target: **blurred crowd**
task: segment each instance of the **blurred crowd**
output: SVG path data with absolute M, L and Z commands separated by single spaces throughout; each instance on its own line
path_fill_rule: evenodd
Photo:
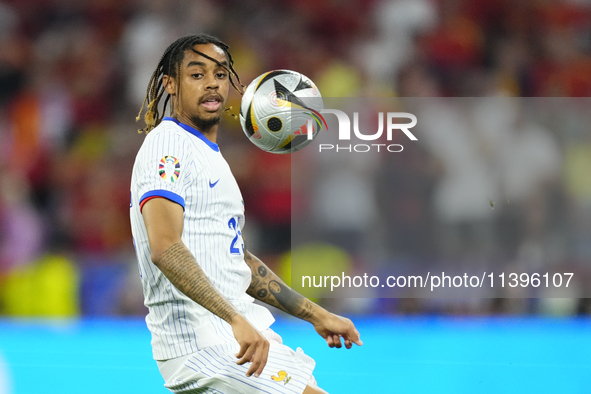
M 559 96 L 582 97 L 591 95 L 591 3 L 583 0 L 288 0 L 198 0 L 187 2 L 156 0 L 0 0 L 0 275 L 0 313 L 15 316 L 93 316 L 145 314 L 130 230 L 128 208 L 131 167 L 143 137 L 136 132 L 145 125 L 135 121 L 150 77 L 166 46 L 180 36 L 205 31 L 229 43 L 236 69 L 244 85 L 265 71 L 278 68 L 298 70 L 316 82 L 324 97 L 395 96 L 406 97 Z M 507 145 L 531 156 L 509 155 L 494 160 L 524 159 L 523 173 L 504 176 L 502 199 L 512 202 L 493 226 L 479 226 L 481 206 L 455 210 L 447 204 L 467 194 L 449 177 L 460 159 L 472 164 L 485 157 L 468 145 L 459 159 L 457 147 L 420 147 L 412 157 L 391 155 L 379 166 L 380 176 L 396 179 L 357 215 L 376 216 L 375 207 L 385 207 L 386 232 L 394 240 L 383 254 L 421 260 L 428 254 L 463 260 L 475 255 L 512 261 L 519 257 L 541 259 L 556 241 L 565 253 L 552 257 L 561 264 L 582 266 L 591 256 L 591 187 L 588 174 L 591 167 L 591 132 L 583 127 L 561 128 L 561 124 L 547 124 L 543 132 L 531 131 L 530 124 Z M 291 240 L 292 165 L 289 155 L 271 155 L 256 149 L 244 136 L 236 119 L 225 117 L 219 143 L 242 189 L 246 207 L 246 234 L 249 247 L 273 268 L 283 272 Z M 578 293 L 568 300 L 541 309 L 525 297 L 517 301 L 489 301 L 486 306 L 452 299 L 442 306 L 416 299 L 363 301 L 363 311 L 391 313 L 590 313 L 586 294 Z M 335 179 L 334 184 L 348 185 L 351 204 L 375 197 L 362 195 L 363 171 L 356 179 Z M 328 210 L 336 194 L 327 187 L 318 204 Z M 236 115 L 241 96 L 233 91 L 228 104 Z M 483 138 L 500 143 L 503 135 L 484 129 Z M 480 166 L 466 169 L 479 179 L 497 179 L 493 173 L 480 178 Z M 357 233 L 341 230 L 340 239 L 356 239 Z M 351 301 L 330 300 L 345 312 Z M 396 200 L 380 201 L 379 195 L 394 195 Z M 482 186 L 493 198 L 495 185 Z M 354 263 L 356 250 L 347 250 Z M 458 130 L 469 134 L 470 125 Z M 332 223 L 342 230 L 347 224 Z M 465 248 L 467 236 L 473 247 Z
M 358 141 L 358 152 L 348 152 L 349 141 L 339 141 L 330 132 L 317 137 L 322 147 L 338 144 L 339 149 L 307 149 L 291 159 L 297 181 L 292 184 L 292 196 L 307 205 L 294 214 L 292 265 L 295 275 L 333 275 L 341 271 L 350 276 L 376 275 L 383 285 L 388 276 L 434 275 L 473 276 L 494 275 L 495 285 L 491 288 L 489 279 L 484 286 L 439 289 L 421 288 L 416 286 L 341 288 L 334 292 L 329 289 L 298 289 L 318 297 L 367 297 L 366 301 L 357 303 L 355 308 L 408 313 L 440 312 L 466 314 L 511 313 L 588 314 L 588 287 L 584 285 L 591 277 L 589 238 L 591 234 L 591 182 L 588 177 L 591 157 L 589 99 L 564 97 L 530 98 L 496 96 L 477 98 L 354 98 L 325 100 L 329 108 L 357 108 L 362 124 L 361 131 L 367 135 L 376 132 L 378 111 L 403 109 L 417 116 L 418 124 L 411 129 L 419 141 L 410 141 L 403 133 L 393 134 L 394 140 Z M 568 272 L 574 274 L 572 283 L 551 285 L 524 284 L 532 274 L 553 276 L 557 272 L 556 283 Z M 519 286 L 502 285 L 499 276 L 502 272 L 520 275 Z M 388 152 L 384 146 L 393 143 L 405 149 L 398 153 Z M 370 143 L 382 143 L 382 149 L 362 153 Z M 344 252 L 349 256 L 344 265 L 332 257 Z M 319 240 L 333 246 L 332 251 L 317 244 Z M 316 258 L 309 250 L 312 243 L 316 249 Z M 336 126 L 328 119 L 328 130 Z

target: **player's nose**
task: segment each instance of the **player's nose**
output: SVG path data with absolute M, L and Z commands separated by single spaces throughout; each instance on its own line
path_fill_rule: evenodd
M 219 88 L 219 81 L 214 74 L 209 74 L 207 75 L 205 81 L 207 90 L 208 89 L 215 89 Z

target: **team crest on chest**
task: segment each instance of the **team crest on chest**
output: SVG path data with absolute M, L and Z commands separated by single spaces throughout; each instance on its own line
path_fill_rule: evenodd
M 180 163 L 176 157 L 172 156 L 165 156 L 160 160 L 159 167 L 159 174 L 162 179 L 166 181 L 168 180 L 172 183 L 176 182 L 180 174 Z

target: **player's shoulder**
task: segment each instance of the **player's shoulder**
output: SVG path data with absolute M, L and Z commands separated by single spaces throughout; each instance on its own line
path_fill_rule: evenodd
M 163 120 L 160 124 L 153 129 L 146 137 L 146 141 L 152 141 L 157 139 L 161 140 L 165 140 L 182 138 L 186 138 L 186 132 L 174 122 L 165 120 Z
M 140 152 L 158 152 L 162 150 L 176 150 L 185 151 L 192 146 L 191 145 L 185 131 L 173 122 L 167 121 L 163 121 L 147 134 L 140 149 Z

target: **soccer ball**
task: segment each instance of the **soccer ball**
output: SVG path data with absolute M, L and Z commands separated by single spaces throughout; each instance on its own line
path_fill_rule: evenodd
M 326 124 L 320 112 L 323 108 L 323 102 L 320 92 L 312 81 L 301 73 L 288 70 L 274 70 L 261 75 L 251 82 L 246 89 L 242 98 L 240 112 L 240 120 L 242 128 L 249 140 L 258 147 L 268 152 L 279 154 L 291 153 L 301 149 L 310 143 L 322 128 L 326 128 Z

